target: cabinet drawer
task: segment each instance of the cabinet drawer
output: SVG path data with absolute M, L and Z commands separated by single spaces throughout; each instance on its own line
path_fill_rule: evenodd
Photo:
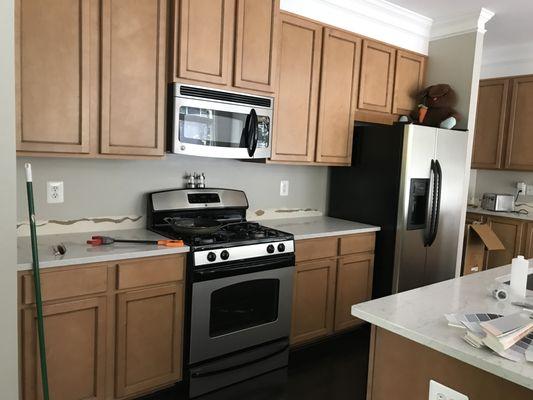
M 328 237 L 324 238 L 312 239 L 296 241 L 295 244 L 295 254 L 296 262 L 327 258 L 337 256 L 338 246 L 338 237 Z
M 184 276 L 185 257 L 181 255 L 180 256 L 162 257 L 124 262 L 119 263 L 117 267 L 117 289 L 123 289 L 149 285 L 153 285 L 183 280 Z
M 104 292 L 107 290 L 107 265 L 99 266 L 86 266 L 74 269 L 55 271 L 41 271 L 41 283 L 42 297 L 43 301 L 48 301 L 81 296 Z M 34 286 L 32 274 L 26 274 L 22 276 L 22 300 L 24 304 L 30 304 L 34 303 Z
M 340 238 L 340 255 L 345 255 L 366 252 L 373 252 L 375 247 L 375 234 L 373 231 L 372 233 L 356 234 L 357 235 L 345 236 Z

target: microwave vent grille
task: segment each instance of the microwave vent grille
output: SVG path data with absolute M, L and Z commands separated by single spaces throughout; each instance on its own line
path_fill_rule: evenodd
M 180 95 L 205 99 L 209 99 L 219 101 L 237 103 L 247 105 L 252 105 L 260 107 L 271 108 L 272 106 L 272 100 L 268 98 L 265 98 L 223 91 L 213 90 L 191 86 L 182 85 L 180 88 Z

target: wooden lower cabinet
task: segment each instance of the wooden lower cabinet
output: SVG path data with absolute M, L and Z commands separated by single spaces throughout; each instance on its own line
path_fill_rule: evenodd
M 101 297 L 78 300 L 71 300 L 43 306 L 47 356 L 47 364 L 50 394 L 50 399 L 61 400 L 104 399 L 105 379 L 106 368 L 105 363 L 106 341 L 106 297 Z M 21 321 L 22 335 L 21 339 L 22 361 L 22 398 L 26 400 L 33 400 L 42 399 L 40 372 L 39 350 L 37 337 L 36 310 L 32 307 L 23 310 Z
M 374 255 L 371 253 L 364 253 L 350 256 L 343 257 L 338 260 L 336 282 L 337 280 L 335 312 L 335 320 L 334 329 L 336 331 L 348 328 L 364 323 L 351 315 L 351 309 L 352 305 L 371 299 L 372 293 L 373 267 Z
M 522 247 L 522 243 L 524 227 L 525 223 L 521 220 L 509 218 L 495 217 L 488 217 L 488 222 L 495 233 L 505 246 L 505 250 L 495 251 L 489 251 L 487 257 L 487 268 L 493 268 L 505 265 L 510 264 L 513 258 L 520 254 Z
M 346 236 L 304 240 L 296 242 L 296 270 L 294 282 L 291 337 L 290 338 L 291 345 L 296 345 L 324 337 L 333 333 L 359 325 L 363 321 L 351 316 L 351 306 L 370 299 L 372 294 L 372 287 L 375 233 L 366 233 Z M 316 257 L 326 257 L 318 259 L 309 259 L 310 254 Z M 311 249 L 321 249 L 317 252 L 311 252 Z
M 532 258 L 533 258 L 533 222 L 529 222 L 526 224 L 525 231 L 525 239 L 524 243 L 523 254 L 527 259 Z
M 148 390 L 155 387 L 172 383 L 181 379 L 181 361 L 183 329 L 183 283 L 122 293 L 118 295 L 117 305 L 116 380 L 116 395 L 121 397 Z
M 181 380 L 184 315 L 184 255 L 173 255 L 132 260 L 113 265 L 102 264 L 43 269 L 41 275 L 43 286 L 43 304 L 50 396 L 54 400 L 103 400 L 135 398 Z M 42 400 L 35 310 L 31 273 L 26 271 L 19 274 L 20 345 L 21 371 L 21 400 Z M 154 274 L 154 269 L 159 267 L 162 272 Z
M 333 332 L 334 322 L 335 290 L 336 260 L 328 259 L 322 260 L 306 262 L 296 265 L 296 271 L 294 280 L 293 299 L 292 324 L 290 342 L 294 344 L 307 341 L 321 337 Z

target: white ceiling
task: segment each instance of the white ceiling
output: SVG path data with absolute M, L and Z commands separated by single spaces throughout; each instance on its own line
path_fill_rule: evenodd
M 487 32 L 485 36 L 484 45 L 485 49 L 507 46 L 513 46 L 528 43 L 533 43 L 533 0 L 389 0 L 390 2 L 436 20 L 451 18 L 466 13 L 478 11 L 483 7 L 492 11 L 496 14 L 486 25 Z

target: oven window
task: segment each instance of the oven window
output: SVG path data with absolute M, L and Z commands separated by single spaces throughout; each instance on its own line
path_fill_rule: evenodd
M 243 135 L 243 130 L 248 114 L 184 106 L 181 106 L 179 113 L 179 136 L 180 142 L 206 146 L 240 148 L 245 148 L 246 144 Z M 269 144 L 270 118 L 265 116 L 258 116 L 258 148 L 266 148 Z
M 260 279 L 234 284 L 214 291 L 211 295 L 211 304 L 210 325 L 209 329 L 210 337 L 214 337 L 234 332 L 275 321 L 278 316 L 279 290 L 279 279 Z

